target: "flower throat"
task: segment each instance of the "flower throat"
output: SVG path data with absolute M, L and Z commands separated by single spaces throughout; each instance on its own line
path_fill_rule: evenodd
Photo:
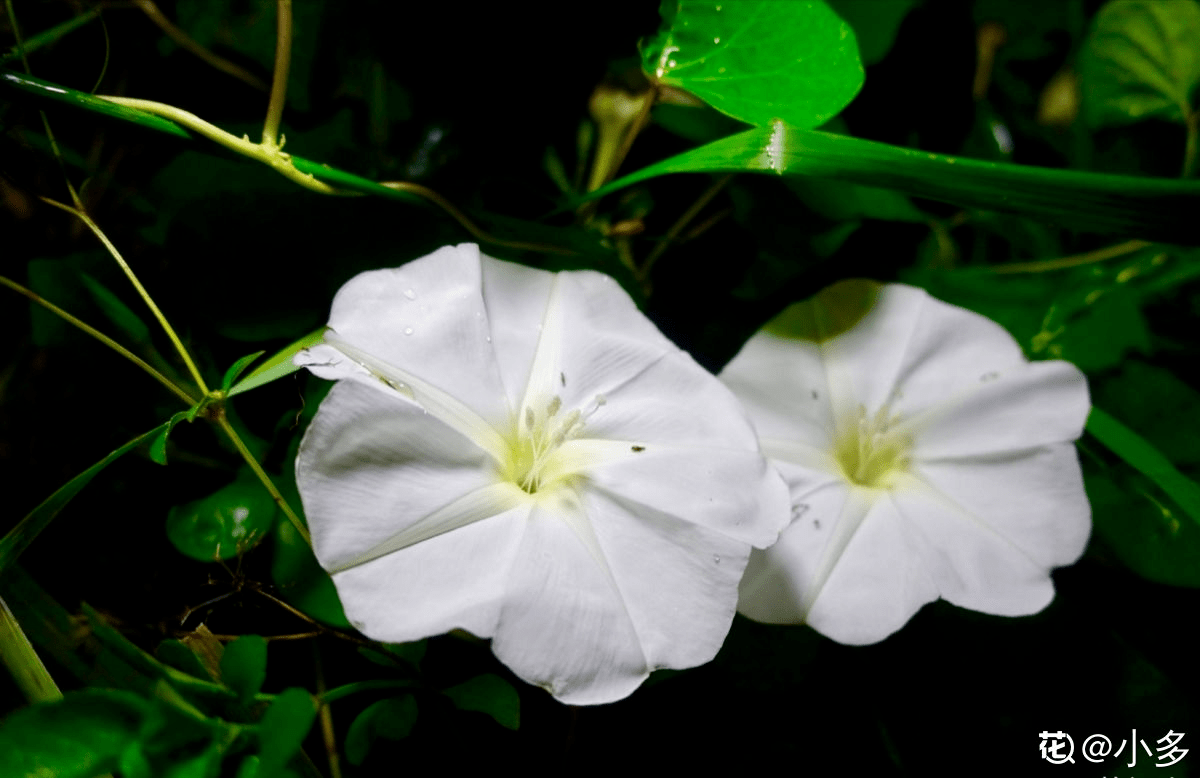
M 889 406 L 885 404 L 872 416 L 868 416 L 864 406 L 859 406 L 856 418 L 853 423 L 845 425 L 838 435 L 834 448 L 834 455 L 848 479 L 859 485 L 871 488 L 885 488 L 890 487 L 895 476 L 907 471 L 912 441 L 909 432 L 897 428 L 901 417 L 897 415 L 889 417 Z

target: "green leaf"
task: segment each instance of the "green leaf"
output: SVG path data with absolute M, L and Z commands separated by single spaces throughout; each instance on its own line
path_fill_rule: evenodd
M 155 658 L 163 663 L 188 674 L 206 681 L 215 681 L 216 677 L 211 672 L 197 653 L 185 643 L 176 639 L 165 639 L 155 648 Z
M 793 129 L 778 121 L 771 125 L 733 135 L 648 166 L 586 195 L 581 201 L 601 196 L 660 175 L 689 172 L 752 172 L 832 178 L 964 206 L 1017 213 L 1086 230 L 1131 233 L 1147 239 L 1190 243 L 1194 239 L 1190 220 L 1200 207 L 1200 182 L 1089 173 L 950 157 L 831 133 Z
M 777 118 L 794 127 L 812 128 L 839 112 L 860 90 L 864 77 L 853 30 L 821 0 L 728 0 L 664 0 L 661 7 L 664 25 L 655 38 L 642 46 L 642 68 L 658 83 L 687 90 L 729 116 L 758 126 Z
M 18 621 L 2 597 L 0 597 L 0 661 L 7 667 L 18 687 L 28 701 L 34 703 L 60 699 L 63 695 L 42 662 Z
M 288 521 L 278 521 L 275 525 L 275 542 L 271 571 L 272 579 L 278 588 L 283 599 L 307 615 L 331 626 L 342 629 L 353 629 L 346 617 L 335 587 L 329 575 L 318 563 L 311 548 Z M 291 505 L 300 505 L 294 500 Z
M 225 684 L 236 692 L 242 702 L 249 702 L 260 690 L 266 676 L 267 658 L 267 644 L 265 639 L 257 635 L 243 635 L 226 646 L 220 663 L 221 679 Z
M 89 275 L 81 272 L 80 279 L 90 295 L 107 318 L 136 343 L 141 344 L 150 342 L 150 329 L 120 298 Z
M 304 349 L 322 342 L 326 327 L 321 327 L 287 346 L 267 359 L 244 378 L 227 390 L 227 396 L 233 396 L 286 376 L 300 369 L 293 363 L 293 357 Z
M 249 365 L 265 353 L 264 349 L 238 359 L 226 372 L 222 380 L 221 387 L 222 391 L 228 392 L 233 383 Z
M 1159 492 L 1145 477 L 1135 473 L 1121 474 L 1117 468 L 1108 468 L 1103 473 L 1085 473 L 1085 484 L 1089 501 L 1093 508 L 1093 523 L 1097 535 L 1123 564 L 1139 575 L 1149 580 L 1175 586 L 1200 587 L 1200 525 L 1177 515 L 1178 509 L 1155 495 Z
M 482 712 L 490 716 L 500 725 L 511 730 L 518 730 L 520 721 L 520 699 L 515 689 L 505 679 L 493 674 L 483 674 L 442 692 L 461 710 Z
M 1124 124 L 1150 118 L 1182 122 L 1192 113 L 1191 94 L 1200 83 L 1200 4 L 1192 0 L 1116 0 L 1106 4 L 1097 15 L 1080 55 L 1080 68 L 1084 99 L 1083 107 L 1086 120 L 1093 127 Z
M 143 719 L 150 711 L 150 704 L 134 693 L 120 690 L 87 689 L 68 693 L 62 700 L 40 704 L 17 711 L 0 724 L 0 775 L 16 778 L 90 778 L 115 769 L 122 754 L 137 742 Z
M 153 436 L 160 434 L 167 428 L 164 424 L 126 443 L 64 485 L 27 515 L 0 540 L 0 571 L 5 570 L 29 545 L 66 505 L 78 493 L 99 473 L 116 460 Z
M 399 696 L 374 703 L 357 716 L 348 729 L 345 741 L 345 750 L 348 761 L 352 764 L 358 766 L 364 762 L 372 742 L 379 737 L 395 741 L 408 737 L 416 723 L 418 712 L 416 699 L 410 693 Z
M 859 54 L 863 65 L 870 65 L 882 60 L 891 48 L 901 23 L 910 10 L 917 5 L 918 0 L 833 0 L 827 0 L 832 9 L 853 28 L 856 37 Z
M 189 409 L 177 412 L 171 416 L 154 438 L 150 446 L 148 454 L 152 461 L 163 466 L 168 465 L 166 451 L 169 434 L 178 423 L 185 420 L 190 422 L 194 420 L 199 404 Z
M 315 718 L 317 712 L 312 696 L 303 689 L 294 687 L 285 690 L 277 696 L 264 715 L 258 727 L 260 745 L 259 762 L 257 776 L 264 778 L 281 775 L 290 759 L 297 753 Z
M 1194 521 L 1200 522 L 1200 485 L 1178 471 L 1172 463 L 1149 442 L 1101 409 L 1093 406 L 1085 428 L 1104 445 L 1153 482 L 1178 504 Z
M 275 517 L 277 507 L 273 499 L 252 474 L 245 470 L 234 482 L 201 499 L 173 507 L 166 520 L 166 533 L 173 545 L 183 554 L 199 561 L 213 561 L 229 559 L 254 547 L 268 534 Z

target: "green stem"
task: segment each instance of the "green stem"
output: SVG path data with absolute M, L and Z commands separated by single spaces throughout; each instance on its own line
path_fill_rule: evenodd
M 86 213 L 81 210 L 75 209 L 42 196 L 41 201 L 77 216 L 94 233 L 117 262 L 158 321 L 187 367 L 202 394 L 208 395 L 209 391 L 199 370 L 179 338 L 163 314 L 122 256 L 104 233 Z
M 640 280 L 644 281 L 649 277 L 651 270 L 658 259 L 677 238 L 682 231 L 719 192 L 732 179 L 734 174 L 730 173 L 719 177 L 710 185 L 672 226 L 668 231 L 666 235 L 654 248 L 646 258 L 640 270 L 636 272 Z
M 304 523 L 293 510 L 270 478 L 228 420 L 222 407 L 218 403 L 214 408 L 215 420 L 226 434 L 285 515 L 305 542 L 312 546 L 311 537 Z
M 248 71 L 232 62 L 217 55 L 201 45 L 167 18 L 152 0 L 133 0 L 134 5 L 138 8 L 176 44 L 218 70 L 236 78 L 256 89 L 267 91 L 267 85 Z
M 195 405 L 197 401 L 188 393 L 116 341 L 28 289 L 5 277 L 0 275 L 0 283 L 43 307 L 120 354 L 157 380 L 189 406 Z
M 1049 260 L 993 265 L 980 270 L 986 273 L 999 274 L 1034 273 L 1056 271 L 1099 262 L 1127 255 L 1151 245 L 1150 241 L 1130 240 L 1119 244 L 1076 255 Z M 965 268 L 957 272 L 971 272 Z
M 282 148 L 283 143 L 279 133 L 286 97 L 290 65 L 290 54 L 292 39 L 292 0 L 277 0 L 277 36 L 273 79 L 266 118 L 263 129 L 262 146 L 275 149 Z
M 320 696 L 321 704 L 328 704 L 353 694 L 368 691 L 388 689 L 410 689 L 417 686 L 416 682 L 410 680 L 394 679 L 382 679 L 376 680 L 356 682 L 343 685 L 332 689 Z

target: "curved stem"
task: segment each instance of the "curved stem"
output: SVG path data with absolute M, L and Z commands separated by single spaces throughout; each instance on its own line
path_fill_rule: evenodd
M 269 148 L 283 148 L 279 133 L 286 96 L 290 65 L 290 54 L 292 39 L 292 0 L 277 0 L 277 35 L 274 70 L 267 114 L 263 129 L 262 144 Z
M 189 406 L 195 405 L 197 401 L 188 393 L 119 343 L 28 289 L 5 277 L 0 275 L 0 284 L 5 286 L 35 302 L 115 351 L 142 369 L 162 384 Z
M 645 260 L 640 270 L 636 271 L 640 281 L 645 281 L 649 276 L 651 270 L 658 259 L 677 238 L 682 231 L 719 192 L 733 177 L 734 173 L 729 173 L 720 177 L 709 186 L 671 227 L 664 238 L 660 240 Z
M 133 0 L 133 4 L 147 16 L 169 38 L 177 45 L 196 56 L 216 69 L 240 80 L 256 89 L 267 91 L 268 85 L 245 69 L 205 48 L 167 18 L 152 0 Z
M 39 197 L 43 202 L 75 215 L 94 233 L 117 262 L 160 324 L 188 369 L 201 392 L 207 396 L 209 391 L 199 370 L 179 338 L 163 314 L 122 256 L 104 233 L 86 213 L 45 197 Z
M 214 406 L 214 419 L 230 439 L 239 452 L 299 534 L 310 547 L 312 544 L 311 537 L 304 523 L 293 510 L 265 471 L 229 422 L 222 407 L 218 404 Z
M 1056 271 L 1103 261 L 1129 254 L 1151 245 L 1148 241 L 1130 240 L 1119 244 L 1076 255 L 1050 260 L 997 265 L 986 268 L 984 272 L 998 274 L 1033 273 Z

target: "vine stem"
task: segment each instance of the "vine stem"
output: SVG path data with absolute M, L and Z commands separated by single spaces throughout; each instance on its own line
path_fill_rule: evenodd
M 1135 252 L 1149 246 L 1150 242 L 1139 240 L 1130 240 L 1122 243 L 1088 252 L 1057 259 L 1029 262 L 1003 264 L 987 267 L 986 272 L 994 274 L 1032 273 L 1055 271 L 1108 260 Z
M 303 522 L 291 507 L 228 420 L 221 404 L 215 404 L 212 416 L 217 423 L 229 438 L 243 458 L 250 467 L 299 534 L 311 548 L 311 536 Z
M 45 197 L 39 197 L 43 202 L 72 214 L 79 218 L 98 238 L 120 266 L 161 326 L 190 372 L 202 394 L 206 395 L 210 393 L 199 370 L 174 330 L 131 268 L 105 234 L 85 212 Z
M 197 400 L 150 365 L 110 337 L 99 331 L 28 289 L 6 277 L 0 275 L 0 283 L 43 307 L 120 354 L 157 380 L 189 406 L 195 405 Z
M 262 146 L 272 149 L 282 149 L 283 139 L 279 134 L 286 97 L 290 65 L 290 53 L 292 41 L 292 0 L 277 0 L 277 35 L 273 78 L 267 113 L 263 129 Z
M 641 281 L 645 281 L 649 276 L 652 268 L 659 258 L 676 239 L 683 230 L 733 178 L 734 174 L 730 173 L 718 178 L 700 195 L 677 221 L 671 226 L 666 235 L 654 248 L 644 261 L 640 270 L 635 271 Z
M 133 5 L 140 10 L 175 43 L 182 48 L 190 52 L 218 70 L 234 77 L 256 89 L 267 91 L 268 87 L 264 82 L 245 69 L 226 59 L 217 55 L 201 45 L 184 31 L 167 18 L 152 0 L 133 0 Z

